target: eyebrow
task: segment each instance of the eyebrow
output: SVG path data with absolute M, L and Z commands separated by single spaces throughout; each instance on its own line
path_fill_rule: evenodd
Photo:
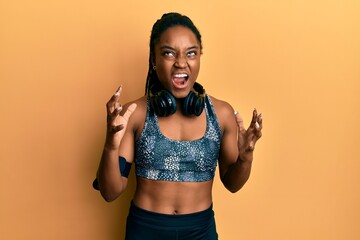
M 168 45 L 163 45 L 165 46 L 161 46 L 160 49 L 169 49 L 175 51 L 176 51 L 176 49 Z M 195 46 L 192 46 L 186 49 L 186 50 L 199 49 L 199 46 L 193 45 Z

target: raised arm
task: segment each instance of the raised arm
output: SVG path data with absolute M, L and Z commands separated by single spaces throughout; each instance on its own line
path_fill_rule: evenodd
M 121 177 L 118 156 L 119 158 L 119 147 L 127 128 L 129 119 L 132 114 L 135 110 L 137 106 L 136 104 L 131 104 L 123 111 L 119 100 L 122 89 L 121 85 L 106 105 L 107 111 L 107 126 L 106 139 L 99 166 L 97 173 L 97 178 L 101 194 L 106 201 L 112 201 L 118 197 L 124 190 L 127 184 L 127 178 L 122 176 Z
M 261 137 L 262 123 L 262 116 L 258 114 L 256 110 L 253 111 L 253 115 L 251 123 L 248 129 L 244 128 L 243 121 L 239 113 L 235 113 L 235 120 L 230 120 L 234 118 L 234 113 L 231 107 L 231 112 L 227 109 L 226 114 L 228 120 L 224 121 L 223 139 L 222 141 L 219 161 L 220 177 L 225 187 L 230 191 L 234 193 L 241 189 L 242 187 L 247 181 L 250 175 L 253 158 L 253 153 L 257 140 Z

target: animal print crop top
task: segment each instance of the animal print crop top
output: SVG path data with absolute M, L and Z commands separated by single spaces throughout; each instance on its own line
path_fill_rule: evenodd
M 210 97 L 206 95 L 205 100 L 206 122 L 206 131 L 202 138 L 195 140 L 188 141 L 172 140 L 163 135 L 159 128 L 157 115 L 154 113 L 148 98 L 148 103 L 146 119 L 144 127 L 140 136 L 135 143 L 135 171 L 137 176 L 143 177 L 148 179 L 164 181 L 191 182 L 199 182 L 208 181 L 214 178 L 219 153 L 222 134 Z

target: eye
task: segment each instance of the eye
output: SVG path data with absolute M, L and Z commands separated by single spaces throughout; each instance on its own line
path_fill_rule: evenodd
M 164 56 L 173 57 L 175 56 L 175 53 L 170 51 L 164 51 L 163 54 Z
M 187 56 L 192 57 L 196 56 L 197 54 L 197 52 L 195 51 L 189 51 L 187 54 Z

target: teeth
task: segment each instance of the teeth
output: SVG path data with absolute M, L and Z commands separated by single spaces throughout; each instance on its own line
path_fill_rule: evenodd
M 185 78 L 189 75 L 185 74 L 175 74 L 174 77 L 179 78 Z

